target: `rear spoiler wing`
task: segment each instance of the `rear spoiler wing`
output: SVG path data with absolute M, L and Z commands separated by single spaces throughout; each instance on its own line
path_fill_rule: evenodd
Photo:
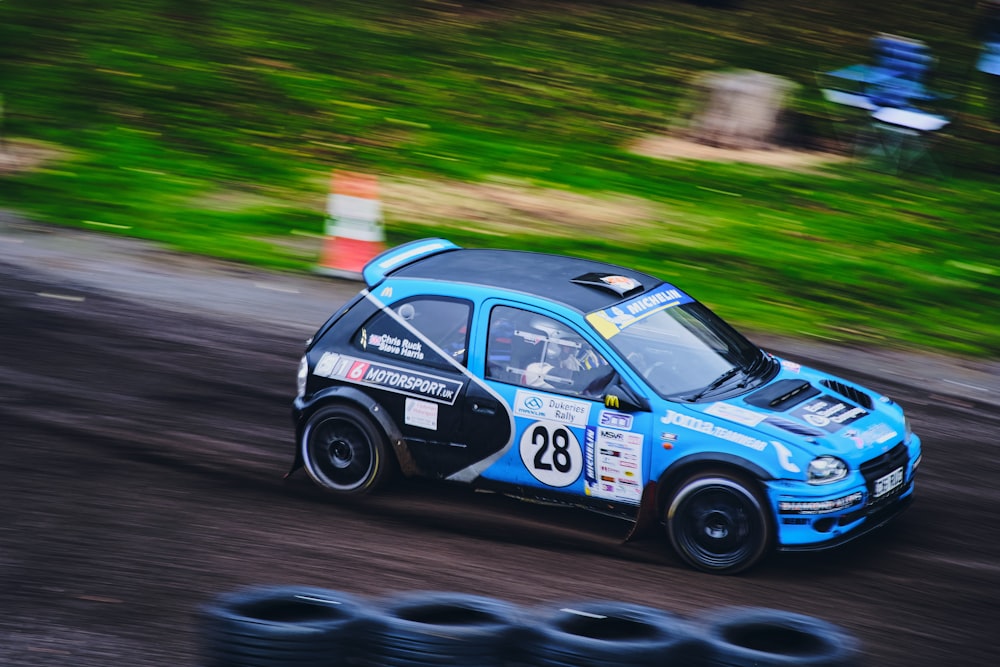
M 426 257 L 461 248 L 457 245 L 445 239 L 437 238 L 427 238 L 406 243 L 387 250 L 376 256 L 367 263 L 362 270 L 362 276 L 367 287 L 371 289 L 385 279 L 392 272 Z

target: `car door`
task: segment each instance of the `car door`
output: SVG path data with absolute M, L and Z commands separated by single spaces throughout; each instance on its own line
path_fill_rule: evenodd
M 609 407 L 619 395 L 612 390 L 625 384 L 622 367 L 589 331 L 552 312 L 494 299 L 482 307 L 481 316 L 487 320 L 484 377 L 488 386 L 508 404 L 514 421 L 512 447 L 494 464 L 483 472 L 485 479 L 527 489 L 540 496 L 571 496 L 583 504 L 638 505 L 648 468 L 650 412 Z
M 488 400 L 481 381 L 466 368 L 473 308 L 471 300 L 434 295 L 417 295 L 379 306 L 378 310 L 359 325 L 350 344 L 353 355 L 340 360 L 337 373 L 340 379 L 363 386 L 391 416 L 403 435 L 402 451 L 398 451 L 404 469 L 426 476 L 448 478 L 496 454 L 510 439 L 510 418 L 497 399 Z

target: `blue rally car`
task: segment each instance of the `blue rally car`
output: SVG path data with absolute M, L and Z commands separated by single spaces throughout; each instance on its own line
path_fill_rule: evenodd
M 895 402 L 851 382 L 787 361 L 762 350 L 681 289 L 647 274 L 591 260 L 518 251 L 461 248 L 444 239 L 425 239 L 387 250 L 362 270 L 366 288 L 331 317 L 311 339 L 300 365 L 294 411 L 297 446 L 292 471 L 304 466 L 312 480 L 335 495 L 371 493 L 397 473 L 450 480 L 527 499 L 569 504 L 633 520 L 632 536 L 661 523 L 679 557 L 698 570 L 732 574 L 752 566 L 772 550 L 813 550 L 832 547 L 886 524 L 910 503 L 922 445 Z

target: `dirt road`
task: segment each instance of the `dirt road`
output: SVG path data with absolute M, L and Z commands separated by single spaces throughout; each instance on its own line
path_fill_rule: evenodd
M 134 242 L 23 224 L 8 217 L 0 227 L 0 664 L 11 666 L 198 665 L 195 610 L 211 596 L 248 584 L 281 583 L 320 586 L 370 596 L 424 589 L 483 593 L 528 606 L 553 600 L 602 598 L 647 604 L 690 616 L 729 604 L 762 605 L 810 614 L 839 624 L 860 638 L 871 667 L 994 665 L 1000 644 L 995 630 L 1000 582 L 998 415 L 997 366 L 777 340 L 760 341 L 775 352 L 852 377 L 894 397 L 907 408 L 926 448 L 914 506 L 889 529 L 828 554 L 778 556 L 742 577 L 720 577 L 696 573 L 679 564 L 660 537 L 622 545 L 626 525 L 581 512 L 541 507 L 439 485 L 408 482 L 367 501 L 339 504 L 318 495 L 300 473 L 287 484 L 281 481 L 291 459 L 290 403 L 302 342 L 357 285 L 309 277 L 282 276 L 177 256 Z

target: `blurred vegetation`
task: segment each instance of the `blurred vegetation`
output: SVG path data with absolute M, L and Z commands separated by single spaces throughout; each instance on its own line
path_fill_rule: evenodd
M 551 234 L 527 224 L 514 228 L 454 212 L 429 219 L 385 207 L 389 243 L 430 235 L 445 236 L 463 245 L 517 247 L 596 257 L 646 270 L 686 288 L 745 330 L 1000 357 L 998 191 L 1000 128 L 992 123 L 985 76 L 976 71 L 975 2 L 930 0 L 890 3 L 855 0 L 632 1 L 314 0 L 255 2 L 248 0 L 1 0 L 0 5 L 0 93 L 5 101 L 0 136 L 6 146 L 41 146 L 61 157 L 28 170 L 0 172 L 0 204 L 41 220 L 134 235 L 190 251 L 285 270 L 309 271 L 316 263 L 314 235 L 322 233 L 329 172 L 343 167 L 429 183 L 518 183 L 532 190 L 647 201 L 654 216 L 629 235 L 630 219 L 573 230 L 573 210 L 566 210 L 568 234 Z M 792 141 L 805 148 L 836 148 L 839 125 L 819 95 L 816 73 L 865 60 L 871 36 L 880 30 L 925 40 L 938 56 L 932 85 L 950 96 L 940 111 L 954 121 L 936 155 L 945 173 L 892 175 L 852 162 L 830 164 L 817 171 L 782 170 L 744 164 L 652 159 L 627 150 L 630 141 L 675 130 L 698 73 L 744 67 L 779 75 L 800 84 L 791 103 Z

